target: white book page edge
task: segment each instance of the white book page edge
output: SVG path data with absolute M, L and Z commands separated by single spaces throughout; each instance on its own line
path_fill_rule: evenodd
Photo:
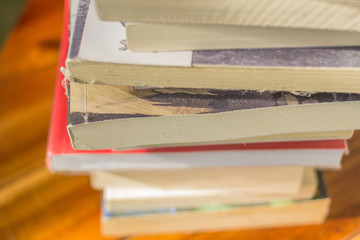
M 126 42 L 126 29 L 121 22 L 108 22 L 99 20 L 93 1 L 91 0 L 87 16 L 79 52 L 78 57 L 82 60 L 113 63 L 124 64 L 153 65 L 170 66 L 190 67 L 192 62 L 192 51 L 170 52 L 156 52 L 144 53 L 146 52 L 134 53 L 127 49 Z

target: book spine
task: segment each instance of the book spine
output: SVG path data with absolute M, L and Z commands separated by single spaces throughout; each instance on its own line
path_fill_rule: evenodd
M 51 117 L 51 121 L 48 138 L 46 160 L 45 159 L 47 168 L 51 170 L 51 161 L 50 163 L 51 156 L 57 153 L 60 153 L 64 146 L 59 146 L 61 145 L 55 143 L 57 139 L 62 139 L 66 133 L 65 129 L 67 125 L 67 105 L 67 99 L 64 88 L 62 85 L 63 77 L 60 71 L 60 67 L 65 66 L 65 61 L 66 59 L 69 42 L 69 0 L 64 0 L 64 14 L 62 34 L 59 55 L 58 69 L 55 87 L 54 98 Z

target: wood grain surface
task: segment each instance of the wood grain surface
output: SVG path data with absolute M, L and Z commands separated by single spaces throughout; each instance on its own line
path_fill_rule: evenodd
M 100 215 L 100 193 L 91 189 L 87 177 L 67 176 L 54 176 L 45 169 L 44 161 L 47 137 L 58 58 L 58 49 L 62 25 L 63 4 L 61 0 L 30 0 L 27 5 L 16 27 L 2 50 L 0 60 L 0 122 L 0 239 L 102 239 L 99 221 Z M 328 220 L 322 226 L 312 226 L 256 230 L 181 234 L 130 238 L 138 240 L 150 240 L 219 239 L 223 240 L 232 239 L 327 239 L 350 239 L 360 232 L 360 133 L 356 133 L 349 144 L 351 154 L 345 157 L 342 171 L 326 173 L 326 180 L 333 199 Z

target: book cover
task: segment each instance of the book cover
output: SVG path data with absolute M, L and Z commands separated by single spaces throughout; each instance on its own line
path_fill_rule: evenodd
M 70 108 L 69 125 L 75 125 L 85 123 L 98 122 L 106 120 L 146 118 L 169 116 L 178 116 L 192 114 L 219 114 L 229 112 L 260 109 L 265 108 L 279 108 L 287 106 L 304 106 L 312 104 L 357 102 L 360 101 L 360 94 L 338 93 L 296 93 L 280 91 L 276 92 L 265 91 L 261 92 L 246 90 L 230 90 L 196 89 L 160 88 L 139 88 L 111 85 L 81 84 L 74 82 L 70 82 Z

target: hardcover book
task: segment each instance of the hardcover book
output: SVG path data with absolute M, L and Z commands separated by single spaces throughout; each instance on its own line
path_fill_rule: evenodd
M 119 22 L 106 22 L 99 20 L 96 14 L 94 3 L 87 0 L 80 0 L 78 15 L 67 61 L 67 76 L 70 80 L 85 83 L 91 83 L 115 85 L 186 88 L 237 89 L 263 91 L 292 91 L 360 93 L 360 86 L 357 82 L 360 78 L 360 60 L 359 47 L 319 48 L 252 49 L 198 51 L 134 53 L 127 49 L 125 27 Z

